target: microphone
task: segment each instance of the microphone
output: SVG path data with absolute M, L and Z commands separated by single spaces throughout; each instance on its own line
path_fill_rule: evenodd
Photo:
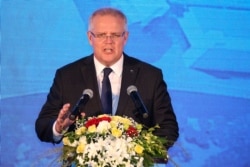
M 90 89 L 85 89 L 82 94 L 82 95 L 76 104 L 71 112 L 70 116 L 69 114 L 69 119 L 71 120 L 75 120 L 76 118 L 79 114 L 80 105 L 85 105 L 89 100 L 90 99 L 93 97 L 93 91 Z
M 142 114 L 143 118 L 147 118 L 148 116 L 148 112 L 138 92 L 137 93 L 137 89 L 136 86 L 132 85 L 127 88 L 127 93 L 132 99 L 134 103 L 137 110 L 138 111 Z M 137 114 L 136 112 L 135 114 Z

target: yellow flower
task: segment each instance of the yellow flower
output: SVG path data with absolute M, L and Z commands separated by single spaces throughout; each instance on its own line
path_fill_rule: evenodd
M 118 126 L 118 122 L 111 120 L 110 122 L 111 128 L 117 127 Z
M 77 129 L 76 128 L 75 133 L 76 135 L 80 135 L 86 132 L 86 127 L 81 127 Z
M 121 123 L 123 123 L 125 125 L 132 125 L 132 124 L 131 120 L 130 120 L 126 118 L 122 118 L 121 116 Z
M 79 153 L 83 153 L 85 148 L 85 144 L 83 143 L 79 143 L 79 144 L 76 149 L 76 151 L 79 155 Z
M 132 123 L 129 119 L 121 117 L 122 116 L 113 116 L 112 119 L 113 121 L 122 123 L 123 124 L 127 125 L 131 125 Z
M 120 116 L 115 116 L 117 115 L 111 117 L 111 121 L 118 122 L 119 122 Z
M 141 145 L 137 144 L 136 145 L 134 149 L 136 153 L 141 154 L 142 154 L 144 149 Z
M 88 127 L 88 132 L 92 133 L 96 132 L 96 126 L 95 125 L 91 125 L 93 126 Z
M 111 132 L 112 130 L 112 135 L 115 137 L 120 137 L 122 135 L 122 131 L 116 128 L 112 128 Z
M 130 125 L 128 124 L 124 124 L 124 129 L 127 130 L 128 130 L 128 129 Z
M 141 130 L 143 128 L 142 124 L 137 124 L 136 127 L 136 129 Z
M 70 146 L 70 142 L 68 137 L 64 137 L 63 140 L 62 140 L 64 145 Z

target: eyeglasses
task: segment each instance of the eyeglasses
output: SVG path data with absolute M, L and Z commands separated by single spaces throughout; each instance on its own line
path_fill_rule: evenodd
M 90 31 L 89 31 L 93 37 L 101 40 L 105 40 L 109 37 L 111 38 L 109 39 L 116 40 L 117 40 L 125 35 L 125 31 L 121 33 L 112 33 L 109 35 L 106 34 L 108 33 L 100 33 L 96 34 Z

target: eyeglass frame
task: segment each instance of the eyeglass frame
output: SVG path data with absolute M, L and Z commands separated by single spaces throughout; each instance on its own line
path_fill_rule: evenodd
M 106 40 L 108 37 L 112 40 L 116 40 L 124 36 L 126 31 L 124 31 L 120 34 L 115 33 L 111 33 L 111 35 L 107 35 L 107 33 L 100 33 L 96 34 L 91 31 L 87 31 L 89 32 L 90 32 L 90 33 L 93 37 L 97 39 Z

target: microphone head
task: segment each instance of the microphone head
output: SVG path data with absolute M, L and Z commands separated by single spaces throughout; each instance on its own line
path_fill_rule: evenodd
M 127 89 L 127 94 L 130 95 L 132 91 L 133 93 L 134 91 L 137 92 L 137 90 L 136 86 L 132 85 L 130 85 Z
M 93 97 L 93 91 L 90 89 L 86 89 L 83 91 L 83 95 L 88 95 L 90 99 Z

